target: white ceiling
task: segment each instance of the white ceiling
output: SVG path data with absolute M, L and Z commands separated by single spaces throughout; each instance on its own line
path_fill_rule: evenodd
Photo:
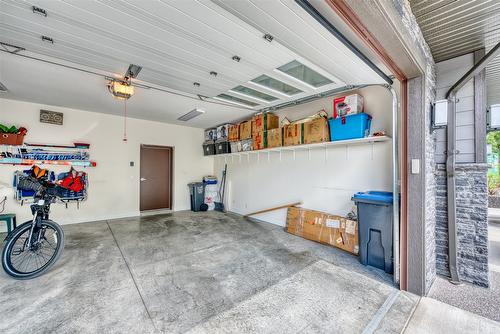
M 128 102 L 131 116 L 141 118 L 200 127 L 207 127 L 248 116 L 259 109 L 351 84 L 385 83 L 379 76 L 292 0 L 211 1 L 207 0 L 141 1 L 136 0 L 60 1 L 44 0 L 38 1 L 0 0 L 0 41 L 26 48 L 18 54 L 33 56 L 109 75 L 122 76 L 131 63 L 143 66 L 137 80 L 149 85 L 185 93 L 213 97 L 241 84 L 280 98 L 272 104 L 246 97 L 245 99 L 260 103 L 254 110 L 219 105 L 157 91 L 137 88 L 135 94 Z M 105 88 L 105 81 L 102 77 L 21 57 L 0 51 L 0 81 L 10 90 L 1 97 L 115 114 L 122 113 L 123 103 L 112 98 Z M 275 69 L 293 60 L 297 60 L 330 79 L 335 83 L 315 88 L 286 75 Z M 303 93 L 287 96 L 248 82 L 262 74 L 266 74 L 300 89 Z M 206 114 L 186 123 L 176 121 L 177 117 L 186 113 L 195 107 L 206 109 Z M 47 17 L 31 12 L 34 5 L 47 10 Z M 43 42 L 41 36 L 48 36 L 54 40 L 54 44 Z M 269 32 L 275 39 L 270 43 L 262 37 Z M 239 63 L 231 59 L 235 54 L 242 58 Z M 210 76 L 210 70 L 219 73 L 216 77 Z M 192 82 L 199 82 L 201 87 L 195 87 Z M 231 92 L 232 96 L 243 97 Z
M 460 56 L 482 49 L 488 52 L 500 41 L 500 0 L 438 0 L 434 1 L 420 0 L 410 0 L 411 7 L 436 62 L 439 62 Z M 486 77 L 488 105 L 500 103 L 500 57 L 497 56 L 486 68 Z

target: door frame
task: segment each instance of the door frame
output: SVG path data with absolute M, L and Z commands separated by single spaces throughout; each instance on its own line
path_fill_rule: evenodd
M 175 146 L 158 145 L 150 144 L 140 144 L 139 151 L 139 196 L 138 201 L 139 199 L 139 212 L 144 213 L 155 211 L 173 211 L 174 203 L 174 176 L 175 170 L 174 172 Z M 170 175 L 168 175 L 170 180 L 169 184 L 170 184 L 169 190 L 170 194 L 169 208 L 156 209 L 150 210 L 141 210 L 141 184 L 140 180 L 141 176 L 142 152 L 142 148 L 170 149 L 171 153 L 170 166 Z

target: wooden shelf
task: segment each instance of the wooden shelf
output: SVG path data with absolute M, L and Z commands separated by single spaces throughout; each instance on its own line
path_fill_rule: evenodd
M 256 150 L 214 155 L 206 157 L 222 157 L 255 154 L 271 152 L 294 151 L 302 150 L 321 149 L 321 148 L 325 149 L 329 147 L 338 146 L 346 146 L 363 145 L 381 142 L 386 142 L 391 140 L 393 138 L 386 136 L 373 136 L 363 138 L 335 141 L 307 144 L 292 146 L 286 146 L 270 148 L 260 150 Z
M 92 161 L 83 161 L 61 160 L 36 160 L 16 158 L 0 158 L 0 164 L 7 165 L 31 165 L 35 164 L 40 165 L 60 165 L 67 166 L 88 167 L 96 167 L 96 162 Z

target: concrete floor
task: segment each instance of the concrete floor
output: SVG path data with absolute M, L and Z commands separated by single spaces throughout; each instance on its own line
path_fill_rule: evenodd
M 490 220 L 488 232 L 489 244 L 489 252 L 488 256 L 490 273 L 490 288 L 485 288 L 465 283 L 457 286 L 450 283 L 446 278 L 438 277 L 431 288 L 428 296 L 451 305 L 496 321 L 500 322 L 500 221 L 493 222 Z
M 47 274 L 30 281 L 16 281 L 0 273 L 0 333 L 234 333 L 358 333 L 362 332 L 399 333 L 413 323 L 412 313 L 427 317 L 418 297 L 398 290 L 392 286 L 391 277 L 378 270 L 360 265 L 356 257 L 342 251 L 291 235 L 274 225 L 247 221 L 238 216 L 213 212 L 205 213 L 178 212 L 173 214 L 63 226 L 67 237 L 65 252 L 54 268 Z M 430 322 L 428 328 L 441 328 L 442 318 L 436 323 Z

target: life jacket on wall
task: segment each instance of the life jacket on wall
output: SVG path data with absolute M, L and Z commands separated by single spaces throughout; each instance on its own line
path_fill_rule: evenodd
M 66 177 L 65 177 L 61 180 L 59 185 L 64 188 L 70 190 L 74 192 L 81 192 L 85 187 L 84 179 L 85 173 L 76 171 L 73 167 L 71 169 Z
M 32 176 L 38 180 L 42 179 L 43 178 L 47 178 L 49 174 L 49 171 L 46 169 L 41 168 L 35 165 L 31 168 L 31 176 Z

